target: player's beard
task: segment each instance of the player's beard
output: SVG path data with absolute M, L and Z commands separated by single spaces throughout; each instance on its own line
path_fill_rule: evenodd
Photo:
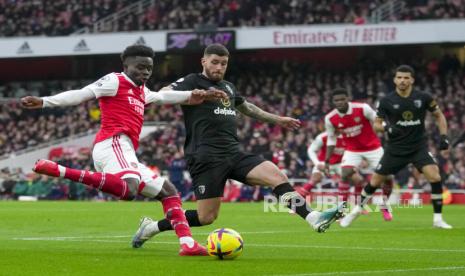
M 206 68 L 205 72 L 208 78 L 213 81 L 221 81 L 223 78 L 223 74 L 219 72 L 212 72 L 207 69 Z

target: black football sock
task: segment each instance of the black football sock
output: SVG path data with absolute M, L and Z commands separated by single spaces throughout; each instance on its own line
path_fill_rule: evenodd
M 364 188 L 362 191 L 361 196 L 360 206 L 362 206 L 363 207 L 372 196 L 377 189 L 376 187 L 371 186 L 371 185 L 369 182 Z
M 273 192 L 280 202 L 285 204 L 288 208 L 292 210 L 300 216 L 305 219 L 312 210 L 307 204 L 304 198 L 297 193 L 290 184 L 286 182 L 279 185 L 274 188 Z
M 440 180 L 439 182 L 431 183 L 431 199 L 433 207 L 434 213 L 442 213 L 442 209 L 443 203 L 442 194 L 443 190 L 442 187 L 442 183 Z
M 188 222 L 190 227 L 195 227 L 202 226 L 202 225 L 199 220 L 197 210 L 186 210 L 185 213 L 186 219 Z M 158 221 L 158 227 L 160 231 L 161 232 L 171 230 L 173 230 L 172 226 L 169 220 L 165 218 L 163 219 Z

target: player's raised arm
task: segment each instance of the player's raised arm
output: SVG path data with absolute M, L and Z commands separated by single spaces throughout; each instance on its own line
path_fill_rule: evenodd
M 106 96 L 115 96 L 119 85 L 118 77 L 113 72 L 79 90 L 71 90 L 62 92 L 52 96 L 44 97 L 26 96 L 21 99 L 21 103 L 24 108 L 30 109 L 34 109 L 50 107 L 69 106 L 77 105 L 86 101 Z
M 52 96 L 46 97 L 42 97 L 28 96 L 21 98 L 21 103 L 22 107 L 29 109 L 36 109 L 50 107 L 64 106 L 68 106 L 77 105 L 83 102 L 96 98 L 95 94 L 90 90 L 86 88 L 82 88 L 84 89 L 66 91 Z
M 300 120 L 289 117 L 284 117 L 273 114 L 265 111 L 261 109 L 252 103 L 248 102 L 244 99 L 243 103 L 236 106 L 236 109 L 243 114 L 252 118 L 265 122 L 270 123 L 277 124 L 286 128 L 291 129 L 298 129 L 301 124 Z
M 170 87 L 163 87 L 159 92 L 149 91 L 146 94 L 146 99 L 145 97 L 146 104 L 151 103 L 160 104 L 158 105 L 167 104 L 185 104 L 192 105 L 199 104 L 207 100 L 215 100 L 227 98 L 227 94 L 222 91 L 214 89 L 208 90 L 203 90 L 195 89 L 191 91 L 180 91 L 174 90 Z

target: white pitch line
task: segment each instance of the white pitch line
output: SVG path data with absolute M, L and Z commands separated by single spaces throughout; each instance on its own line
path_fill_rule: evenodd
M 358 250 L 388 251 L 396 251 L 419 252 L 433 252 L 439 253 L 448 252 L 461 253 L 465 253 L 465 249 L 438 249 L 416 248 L 388 248 L 366 247 L 336 246 L 314 245 L 283 244 L 253 244 L 246 243 L 244 247 L 262 247 L 285 248 L 303 248 L 326 249 Z M 107 239 L 113 237 L 109 237 L 100 237 L 97 239 L 88 239 L 85 237 L 78 237 L 67 239 L 63 237 L 50 237 L 18 238 L 13 238 L 13 240 L 32 241 L 56 241 L 79 242 L 91 242 L 114 243 L 129 243 L 129 241 L 123 241 Z M 156 241 L 152 243 L 159 244 L 178 244 L 178 242 Z M 121 236 L 115 236 L 118 237 L 123 237 Z
M 115 235 L 111 236 L 75 236 L 53 237 L 23 237 L 11 238 L 14 240 L 56 240 L 79 239 L 90 239 L 113 238 L 132 238 L 134 235 Z M 342 229 L 338 228 L 336 229 L 332 229 L 329 231 L 334 232 L 376 232 L 388 230 L 392 230 L 389 228 L 369 228 L 365 229 L 359 228 L 354 228 Z M 313 232 L 311 231 L 241 231 L 241 234 L 247 235 L 262 234 L 270 234 L 293 233 L 302 233 Z M 430 230 L 432 229 L 426 228 L 405 227 L 401 228 L 400 227 L 395 230 L 412 231 Z M 193 232 L 192 235 L 206 235 L 210 234 L 210 232 Z M 175 236 L 174 232 L 170 231 L 163 235 Z M 439 229 L 435 229 L 438 231 L 443 231 L 445 230 Z M 453 228 L 456 229 L 464 229 L 462 228 Z
M 131 238 L 134 236 L 132 235 L 115 235 L 113 236 L 74 236 L 52 237 L 21 237 L 11 238 L 14 240 L 63 240 L 82 239 L 86 239 L 93 240 L 91 239 L 112 238 Z M 258 234 L 272 234 L 293 233 L 299 233 L 296 231 L 253 231 L 247 232 L 249 231 L 242 231 L 241 234 L 251 235 Z M 196 235 L 207 235 L 211 233 L 209 232 L 194 232 L 191 234 Z M 175 236 L 175 232 L 169 232 L 165 234 L 167 235 L 172 236 Z M 307 231 L 302 231 L 300 232 L 304 233 Z
M 454 270 L 465 270 L 465 266 L 452 266 L 450 267 L 439 267 L 421 268 L 403 269 L 381 270 L 362 271 L 340 272 L 317 273 L 294 274 L 271 274 L 274 276 L 316 276 L 321 275 L 319 276 L 338 275 L 355 275 L 366 274 L 389 273 L 395 273 L 410 272 L 425 271 L 429 271 L 434 270 L 432 271 Z

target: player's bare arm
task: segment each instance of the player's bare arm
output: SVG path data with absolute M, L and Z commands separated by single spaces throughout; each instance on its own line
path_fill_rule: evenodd
M 447 121 L 442 111 L 439 108 L 432 112 L 432 114 L 435 119 L 437 125 L 439 129 L 440 135 L 447 135 L 447 129 L 448 129 L 447 125 Z
M 436 110 L 432 112 L 432 114 L 435 120 L 439 130 L 441 139 L 440 142 L 439 149 L 443 151 L 444 150 L 448 150 L 449 146 L 449 140 L 447 134 L 448 129 L 447 125 L 447 121 L 442 111 L 438 108 Z
M 298 129 L 302 123 L 298 120 L 290 117 L 282 117 L 265 111 L 261 109 L 255 105 L 249 102 L 244 101 L 244 103 L 236 107 L 237 110 L 243 114 L 250 117 L 261 121 L 270 123 L 277 124 L 286 128 L 291 129 Z

